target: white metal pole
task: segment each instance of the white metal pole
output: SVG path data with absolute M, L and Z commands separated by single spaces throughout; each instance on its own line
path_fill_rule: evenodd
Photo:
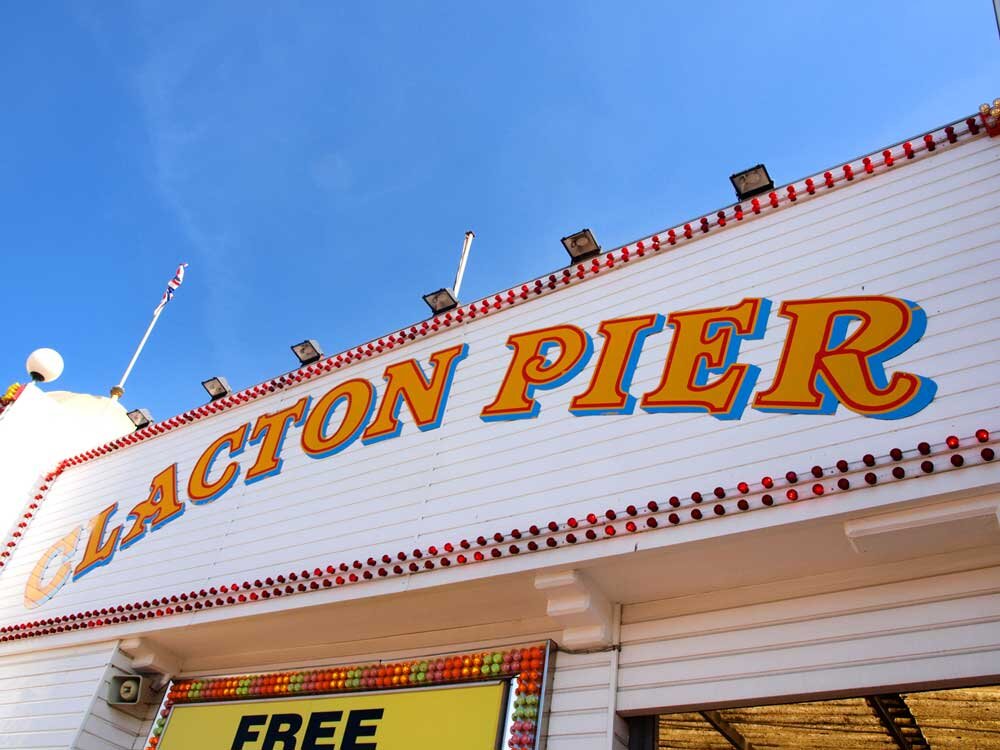
M 159 305 L 154 312 L 152 319 L 119 382 L 117 385 L 112 387 L 110 394 L 112 399 L 116 400 L 124 394 L 124 385 L 154 327 L 163 308 L 163 305 Z
M 463 278 L 468 258 L 470 248 L 475 235 L 473 231 L 470 230 L 465 233 L 465 239 L 463 245 L 462 253 L 459 264 L 454 284 L 452 291 L 456 299 L 458 299 L 460 288 Z
M 607 726 L 606 729 L 607 747 L 612 748 L 622 746 L 616 739 L 618 675 L 620 658 L 622 603 L 613 603 L 613 618 L 611 632 L 611 638 L 612 642 L 609 663 Z

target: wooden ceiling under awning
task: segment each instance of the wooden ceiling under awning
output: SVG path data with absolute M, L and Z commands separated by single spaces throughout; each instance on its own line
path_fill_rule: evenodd
M 1000 686 L 897 694 L 661 715 L 658 719 L 658 750 L 779 750 L 802 748 L 827 750 L 1000 750 Z

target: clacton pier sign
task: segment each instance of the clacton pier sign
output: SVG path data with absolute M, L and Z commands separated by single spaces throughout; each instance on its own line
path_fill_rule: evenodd
M 915 373 L 887 370 L 889 360 L 910 348 L 925 333 L 926 315 L 916 302 L 885 296 L 858 296 L 784 301 L 776 314 L 790 322 L 772 382 L 762 388 L 758 382 L 760 368 L 739 362 L 742 343 L 764 337 L 772 305 L 769 299 L 747 298 L 731 306 L 605 319 L 595 329 L 602 345 L 588 381 L 579 383 L 567 409 L 573 416 L 626 415 L 636 413 L 700 413 L 722 420 L 739 420 L 747 407 L 763 412 L 830 415 L 841 406 L 862 416 L 888 420 L 911 416 L 930 404 L 937 387 L 933 380 Z M 294 433 L 302 454 L 312 460 L 329 460 L 359 439 L 362 446 L 398 437 L 407 421 L 421 431 L 437 429 L 445 418 L 451 388 L 470 349 L 465 343 L 434 351 L 424 364 L 413 358 L 386 365 L 381 397 L 375 384 L 364 378 L 343 379 L 321 394 L 303 396 L 287 406 L 233 426 L 205 445 L 185 477 L 180 475 L 177 461 L 169 462 L 151 477 L 145 499 L 107 497 L 107 504 L 89 519 L 81 519 L 43 552 L 26 579 L 24 606 L 32 609 L 52 598 L 62 587 L 113 561 L 117 551 L 130 548 L 191 510 L 219 501 L 240 480 L 247 486 L 281 475 L 285 442 Z M 576 325 L 563 324 L 510 334 L 505 342 L 511 353 L 493 399 L 482 406 L 478 417 L 486 423 L 539 417 L 544 391 L 571 384 L 592 359 L 595 335 Z M 641 394 L 630 393 L 634 371 L 647 338 L 666 331 L 670 333 L 670 347 L 656 387 Z
M 968 118 L 816 174 L 605 251 L 590 237 L 593 254 L 488 297 L 434 308 L 434 316 L 331 355 L 296 352 L 301 366 L 232 392 L 220 377 L 206 383 L 211 399 L 159 422 L 129 419 L 78 435 L 45 381 L 0 399 L 0 445 L 9 524 L 0 562 L 0 733 L 45 748 L 175 750 L 423 749 L 648 750 L 663 746 L 889 746 L 891 731 L 910 731 L 898 747 L 946 747 L 950 738 L 977 748 L 1000 734 L 975 728 L 975 716 L 995 718 L 1000 657 L 1000 367 L 1000 138 L 1000 101 L 995 115 Z M 264 347 L 247 320 L 233 318 L 231 334 Z

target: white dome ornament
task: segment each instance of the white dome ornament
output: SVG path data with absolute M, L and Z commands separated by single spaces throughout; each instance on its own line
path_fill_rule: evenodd
M 32 352 L 26 360 L 26 370 L 34 382 L 51 382 L 55 380 L 63 373 L 64 363 L 62 356 L 52 348 L 40 348 Z

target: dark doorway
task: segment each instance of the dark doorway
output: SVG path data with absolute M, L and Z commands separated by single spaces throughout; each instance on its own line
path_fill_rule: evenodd
M 631 750 L 788 750 L 799 748 L 821 750 L 1000 750 L 1000 686 L 884 694 L 818 701 L 661 714 L 633 719 Z

